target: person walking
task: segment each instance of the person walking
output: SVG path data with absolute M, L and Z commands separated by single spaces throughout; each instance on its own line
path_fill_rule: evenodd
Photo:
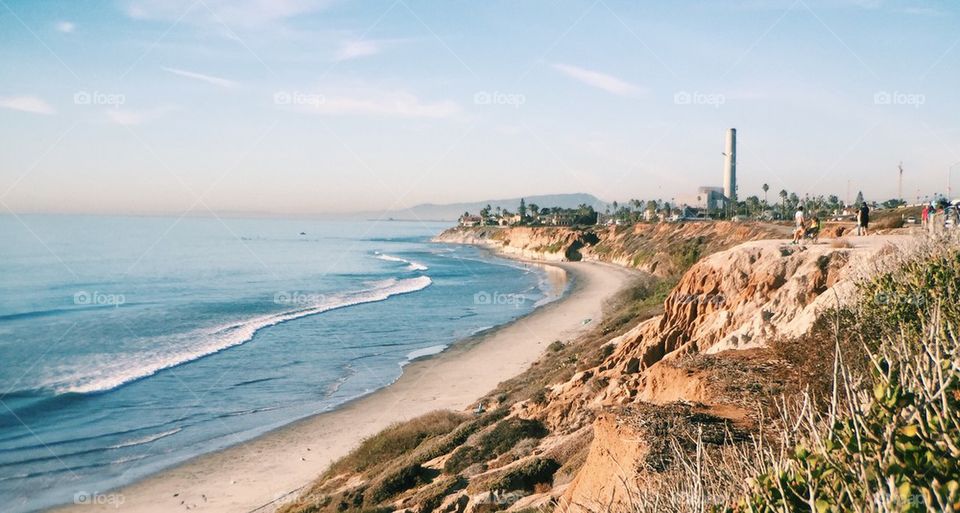
M 921 226 L 925 228 L 929 221 L 929 217 L 930 209 L 929 205 L 925 204 L 921 212 Z
M 802 240 L 806 226 L 806 222 L 804 208 L 801 204 L 795 214 L 795 230 L 793 239 L 792 244 L 798 244 Z
M 869 218 L 869 209 L 866 203 L 867 202 L 863 202 L 858 212 L 857 217 L 857 235 L 862 236 L 866 236 L 868 232 Z

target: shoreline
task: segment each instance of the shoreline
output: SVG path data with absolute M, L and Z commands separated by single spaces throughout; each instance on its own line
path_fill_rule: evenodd
M 218 512 L 268 512 L 293 499 L 334 461 L 347 454 L 363 440 L 392 424 L 440 409 L 467 410 L 475 400 L 496 387 L 498 383 L 521 373 L 537 360 L 552 340 L 573 338 L 590 328 L 601 317 L 603 305 L 638 274 L 634 271 L 609 264 L 590 262 L 566 263 L 523 261 L 528 264 L 564 270 L 567 281 L 566 289 L 557 299 L 538 307 L 525 316 L 456 341 L 440 353 L 415 359 L 406 364 L 400 377 L 389 385 L 340 405 L 331 411 L 314 414 L 227 448 L 198 456 L 133 483 L 98 495 L 113 496 L 115 501 L 104 504 L 69 504 L 52 508 L 46 511 L 123 511 L 153 513 L 194 510 Z

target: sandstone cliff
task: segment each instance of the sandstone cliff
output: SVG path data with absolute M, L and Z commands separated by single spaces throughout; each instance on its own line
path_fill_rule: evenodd
M 634 304 L 623 309 L 636 321 L 622 325 L 608 319 L 582 340 L 559 343 L 527 373 L 501 385 L 484 400 L 497 409 L 475 418 L 454 419 L 448 429 L 419 437 L 413 449 L 364 471 L 347 471 L 321 479 L 292 511 L 369 511 L 441 512 L 523 511 L 548 505 L 546 512 L 631 511 L 633 498 L 671 464 L 670 451 L 695 439 L 716 446 L 738 443 L 757 427 L 757 410 L 797 384 L 791 366 L 769 349 L 771 343 L 805 334 L 826 308 L 850 300 L 855 278 L 869 271 L 874 258 L 909 239 L 894 237 L 858 238 L 852 243 L 794 246 L 783 240 L 759 240 L 737 244 L 737 238 L 752 240 L 779 231 L 781 227 L 725 223 L 692 223 L 684 225 L 650 225 L 582 230 L 564 228 L 458 229 L 445 232 L 437 240 L 485 245 L 509 254 L 528 258 L 612 261 L 664 275 L 689 267 L 652 315 L 638 314 Z
M 791 372 L 765 349 L 775 340 L 793 338 L 808 332 L 824 309 L 851 299 L 854 278 L 869 270 L 872 259 L 906 241 L 892 237 L 885 240 L 877 238 L 853 247 L 833 247 L 826 244 L 798 247 L 775 241 L 750 242 L 706 257 L 688 271 L 664 302 L 664 313 L 641 324 L 609 343 L 616 348 L 603 363 L 553 387 L 544 406 L 524 405 L 524 414 L 546 418 L 549 425 L 562 430 L 572 410 L 597 411 L 594 444 L 580 473 L 562 495 L 558 511 L 597 511 L 587 505 L 603 504 L 606 510 L 627 509 L 627 491 L 642 488 L 644 471 L 624 474 L 619 468 L 648 469 L 654 437 L 650 434 L 649 405 L 686 405 L 691 408 L 672 423 L 672 430 L 695 425 L 698 430 L 720 422 L 748 432 L 751 428 L 757 400 L 771 397 L 788 385 Z M 611 468 L 609 454 L 617 455 L 617 468 Z
M 670 276 L 684 270 L 700 257 L 749 240 L 789 237 L 789 227 L 764 223 L 699 222 L 647 224 L 643 223 L 627 226 L 602 226 L 583 228 L 557 227 L 488 227 L 452 228 L 439 235 L 435 240 L 442 242 L 481 245 L 506 255 L 526 259 L 553 261 L 601 261 L 643 270 L 659 276 Z

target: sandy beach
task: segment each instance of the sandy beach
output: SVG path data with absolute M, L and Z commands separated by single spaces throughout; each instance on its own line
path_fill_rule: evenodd
M 164 513 L 176 511 L 237 512 L 268 512 L 295 497 L 296 493 L 324 471 L 331 462 L 347 453 L 361 441 L 393 423 L 439 409 L 470 409 L 474 400 L 495 387 L 500 382 L 521 372 L 537 359 L 553 340 L 571 340 L 601 318 L 604 303 L 637 275 L 633 271 L 607 264 L 582 262 L 577 263 L 552 264 L 565 270 L 574 281 L 567 295 L 514 322 L 455 345 L 438 355 L 411 363 L 394 384 L 327 413 L 312 416 L 227 449 L 198 457 L 129 486 L 110 492 L 99 492 L 98 504 L 70 505 L 53 510 L 75 512 L 108 511 Z

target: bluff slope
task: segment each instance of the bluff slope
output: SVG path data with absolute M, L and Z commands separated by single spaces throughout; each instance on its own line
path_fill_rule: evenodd
M 435 419 L 425 422 L 431 429 L 400 426 L 398 434 L 370 441 L 358 453 L 379 455 L 366 467 L 341 466 L 322 478 L 287 511 L 381 511 L 469 513 L 528 510 L 570 512 L 631 510 L 633 498 L 672 465 L 670 445 L 699 437 L 711 445 L 738 443 L 757 427 L 757 409 L 785 391 L 797 389 L 797 373 L 769 347 L 807 332 L 824 309 L 848 299 L 856 277 L 870 268 L 869 261 L 909 239 L 892 237 L 857 239 L 852 245 L 824 243 L 799 247 L 775 240 L 738 242 L 782 233 L 781 227 L 724 223 L 693 223 L 682 225 L 651 225 L 583 230 L 562 228 L 458 229 L 445 232 L 438 241 L 482 244 L 512 255 L 534 258 L 616 262 L 664 276 L 683 267 L 687 259 L 699 260 L 686 271 L 655 311 L 632 308 L 614 314 L 633 316 L 624 324 L 609 320 L 581 340 L 557 342 L 540 363 L 483 398 L 491 412 L 479 416 L 450 412 L 441 426 Z M 530 394 L 531 382 L 540 388 Z M 643 293 L 641 304 L 652 297 Z
M 505 255 L 519 258 L 552 261 L 601 261 L 638 269 L 662 277 L 672 276 L 686 269 L 701 257 L 728 248 L 745 241 L 789 237 L 789 227 L 767 223 L 688 222 L 684 223 L 642 223 L 626 226 L 602 226 L 583 228 L 559 227 L 459 227 L 446 230 L 435 239 L 440 242 L 482 245 Z

